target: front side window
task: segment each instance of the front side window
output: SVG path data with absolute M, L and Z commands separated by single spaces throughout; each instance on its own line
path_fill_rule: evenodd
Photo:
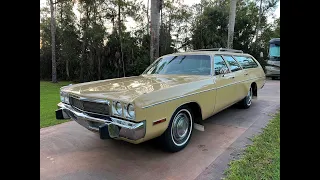
M 235 72 L 236 71 L 241 70 L 241 68 L 237 61 L 235 59 L 234 60 L 232 56 L 227 56 L 225 55 L 222 57 L 226 60 L 230 67 L 231 72 Z
M 254 68 L 258 67 L 257 63 L 250 57 L 240 56 L 234 56 L 235 59 L 239 62 L 243 69 Z
M 224 74 L 228 73 L 229 70 L 227 65 L 226 63 L 221 56 L 215 55 L 214 58 L 214 69 L 215 75 Z
M 166 56 L 162 57 L 159 59 L 153 64 L 149 66 L 143 74 L 175 74 L 196 75 L 210 75 L 211 73 L 211 63 L 210 56 L 206 55 L 179 55 L 175 56 Z

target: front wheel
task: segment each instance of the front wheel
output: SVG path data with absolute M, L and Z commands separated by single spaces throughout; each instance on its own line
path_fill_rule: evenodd
M 193 115 L 191 110 L 186 106 L 182 106 L 176 110 L 171 119 L 168 127 L 162 136 L 162 140 L 165 150 L 172 152 L 176 152 L 181 150 L 187 146 L 191 137 L 193 129 Z

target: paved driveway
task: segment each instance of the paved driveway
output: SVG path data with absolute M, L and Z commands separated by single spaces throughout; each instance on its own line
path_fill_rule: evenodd
M 66 179 L 74 180 L 95 179 L 114 180 L 112 179 L 131 180 L 140 179 L 144 180 L 177 179 L 182 180 L 205 179 L 219 179 L 232 155 L 246 142 L 247 137 L 252 135 L 251 131 L 259 132 L 261 126 L 266 124 L 271 117 L 268 115 L 275 112 L 280 106 L 280 81 L 267 81 L 266 85 L 258 94 L 258 100 L 254 100 L 252 106 L 248 109 L 239 109 L 231 107 L 217 114 L 205 121 L 205 132 L 195 131 L 188 146 L 182 151 L 173 154 L 164 152 L 161 150 L 156 141 L 150 141 L 137 145 L 115 140 L 100 140 L 98 135 L 87 130 L 82 127 L 75 122 L 71 122 L 65 123 L 51 127 L 40 129 L 40 178 L 44 180 L 47 179 L 57 179 L 61 180 Z

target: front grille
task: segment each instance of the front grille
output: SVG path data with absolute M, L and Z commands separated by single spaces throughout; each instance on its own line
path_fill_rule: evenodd
M 101 114 L 105 115 L 109 115 L 109 108 L 108 104 L 93 102 L 80 100 L 73 97 L 70 97 L 70 102 L 71 106 L 75 107 L 81 110 L 89 112 Z

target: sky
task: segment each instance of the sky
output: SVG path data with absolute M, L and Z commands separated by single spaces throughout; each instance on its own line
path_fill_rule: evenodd
M 202 0 L 183 0 L 183 3 L 188 5 L 190 6 L 194 4 L 198 3 Z M 133 29 L 135 25 L 135 23 L 132 23 L 132 20 L 128 19 L 128 23 L 127 21 L 126 25 L 128 29 Z M 277 18 L 280 16 L 280 0 L 277 8 L 278 9 L 276 9 L 274 14 L 276 19 Z M 45 6 L 45 5 L 48 0 L 40 0 L 40 7 Z M 272 22 L 273 21 L 272 17 L 268 17 L 268 22 Z M 146 5 L 147 3 L 147 1 L 149 0 L 143 0 Z M 78 14 L 79 13 L 75 12 L 78 17 L 77 13 Z

